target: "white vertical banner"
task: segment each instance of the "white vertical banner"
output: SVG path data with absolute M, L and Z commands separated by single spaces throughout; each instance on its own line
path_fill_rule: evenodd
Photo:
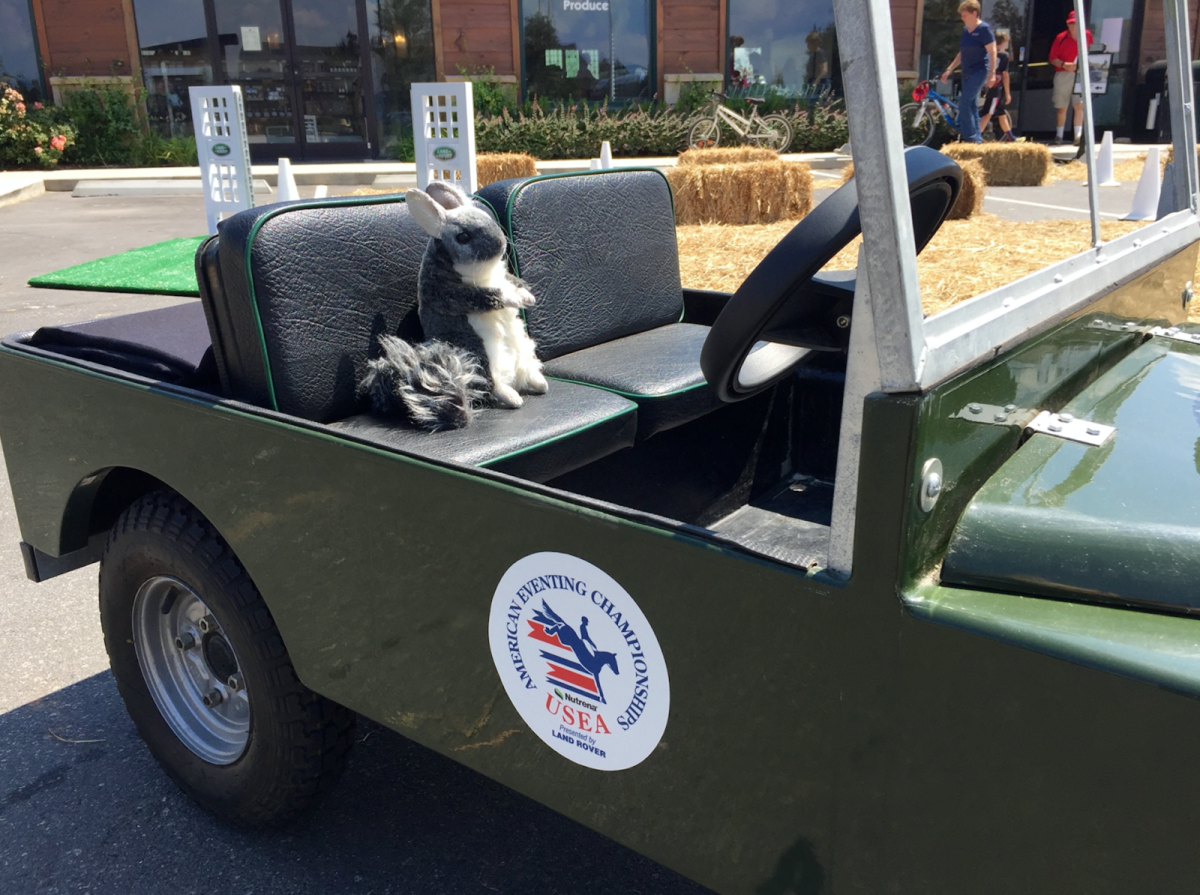
M 433 181 L 441 180 L 454 183 L 469 193 L 474 193 L 477 188 L 476 156 L 472 84 L 468 82 L 450 83 L 412 83 L 411 98 L 418 187 L 424 189 Z
M 218 223 L 224 215 L 251 208 L 254 204 L 251 167 L 242 94 L 239 86 L 221 86 L 205 87 L 195 86 L 189 88 L 198 157 L 204 191 L 209 232 L 215 234 Z

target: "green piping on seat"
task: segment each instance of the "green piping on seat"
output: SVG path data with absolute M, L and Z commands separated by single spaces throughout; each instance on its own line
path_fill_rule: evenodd
M 622 390 L 594 383 L 581 381 L 555 376 L 547 376 L 548 379 L 585 386 L 602 390 L 633 400 L 654 400 L 671 397 L 682 394 L 701 388 L 707 387 L 708 382 L 702 382 L 669 392 L 658 395 L 651 395 L 627 392 Z
M 635 407 L 624 408 L 581 428 L 571 430 L 537 443 L 483 462 L 475 464 L 480 467 L 487 467 L 499 462 L 521 456 L 530 452 L 565 439 L 575 436 L 624 415 L 637 412 Z
M 512 234 L 512 214 L 514 202 L 523 189 L 533 183 L 570 177 L 581 177 L 610 174 L 613 170 L 651 172 L 659 175 L 666 183 L 672 206 L 672 218 L 675 219 L 674 195 L 668 179 L 660 170 L 650 167 L 622 167 L 618 169 L 595 170 L 539 175 L 526 180 L 515 188 L 509 196 L 506 205 L 506 219 L 509 225 L 505 228 L 508 239 L 513 271 L 517 278 L 521 276 L 516 254 L 515 240 Z M 681 309 L 677 322 L 683 322 L 686 309 L 683 300 L 681 287 L 680 303 Z M 525 310 L 521 309 L 522 319 L 525 319 Z M 491 204 L 481 199 L 491 208 Z
M 264 363 L 269 396 L 272 410 L 280 411 L 275 393 L 269 355 L 265 339 L 265 335 L 258 306 L 251 260 L 254 242 L 260 230 L 268 222 L 284 212 L 322 207 L 344 207 L 361 205 L 403 203 L 405 200 L 403 195 L 393 197 L 379 196 L 348 198 L 338 201 L 321 200 L 283 205 L 265 214 L 254 223 L 248 235 L 245 256 L 246 273 L 252 307 Z

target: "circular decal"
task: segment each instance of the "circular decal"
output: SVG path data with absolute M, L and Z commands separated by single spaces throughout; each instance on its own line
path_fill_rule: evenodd
M 456 155 L 455 150 L 451 147 L 445 146 L 434 148 L 433 155 L 437 160 L 446 161 L 454 159 Z
M 591 563 L 570 555 L 543 551 L 515 562 L 500 580 L 490 608 L 489 637 L 492 656 L 507 693 L 522 718 L 542 741 L 567 759 L 590 768 L 614 771 L 633 767 L 648 757 L 661 740 L 668 719 L 670 695 L 667 669 L 659 644 L 647 620 L 628 593 L 613 579 Z
M 217 143 L 212 145 L 211 150 L 215 155 L 223 157 L 228 155 L 231 153 L 231 149 L 226 143 Z

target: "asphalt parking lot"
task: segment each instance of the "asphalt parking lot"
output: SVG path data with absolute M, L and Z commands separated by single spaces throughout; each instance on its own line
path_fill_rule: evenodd
M 0 650 L 0 892 L 27 895 L 34 893 L 257 893 L 451 893 L 699 895 L 707 890 L 501 786 L 371 722 L 361 721 L 348 769 L 337 790 L 296 826 L 282 832 L 246 832 L 227 827 L 197 808 L 161 773 L 133 729 L 107 668 L 97 612 L 95 565 L 35 586 L 26 579 L 18 547 L 20 538 L 6 472 L 0 468 L 0 625 L 5 633 Z M 24 282 L 36 274 L 170 238 L 199 235 L 205 229 L 202 202 L 197 198 L 76 198 L 58 192 L 0 209 L 0 319 L 4 333 L 175 304 L 184 298 L 29 289 Z

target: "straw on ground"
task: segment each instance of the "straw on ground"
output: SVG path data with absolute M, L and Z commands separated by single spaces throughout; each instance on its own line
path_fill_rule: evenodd
M 1090 221 L 1009 222 L 985 213 L 965 221 L 947 221 L 918 258 L 918 273 L 925 314 L 932 314 L 959 302 L 1008 283 L 1090 247 Z M 678 227 L 681 275 L 685 287 L 733 292 L 773 246 L 793 227 L 796 221 L 783 221 L 770 224 L 743 226 L 705 225 Z M 1103 238 L 1109 240 L 1144 226 L 1145 222 L 1105 221 L 1101 225 Z M 859 240 L 833 258 L 829 268 L 843 270 L 856 267 Z M 1193 319 L 1200 320 L 1200 314 L 1193 310 Z

